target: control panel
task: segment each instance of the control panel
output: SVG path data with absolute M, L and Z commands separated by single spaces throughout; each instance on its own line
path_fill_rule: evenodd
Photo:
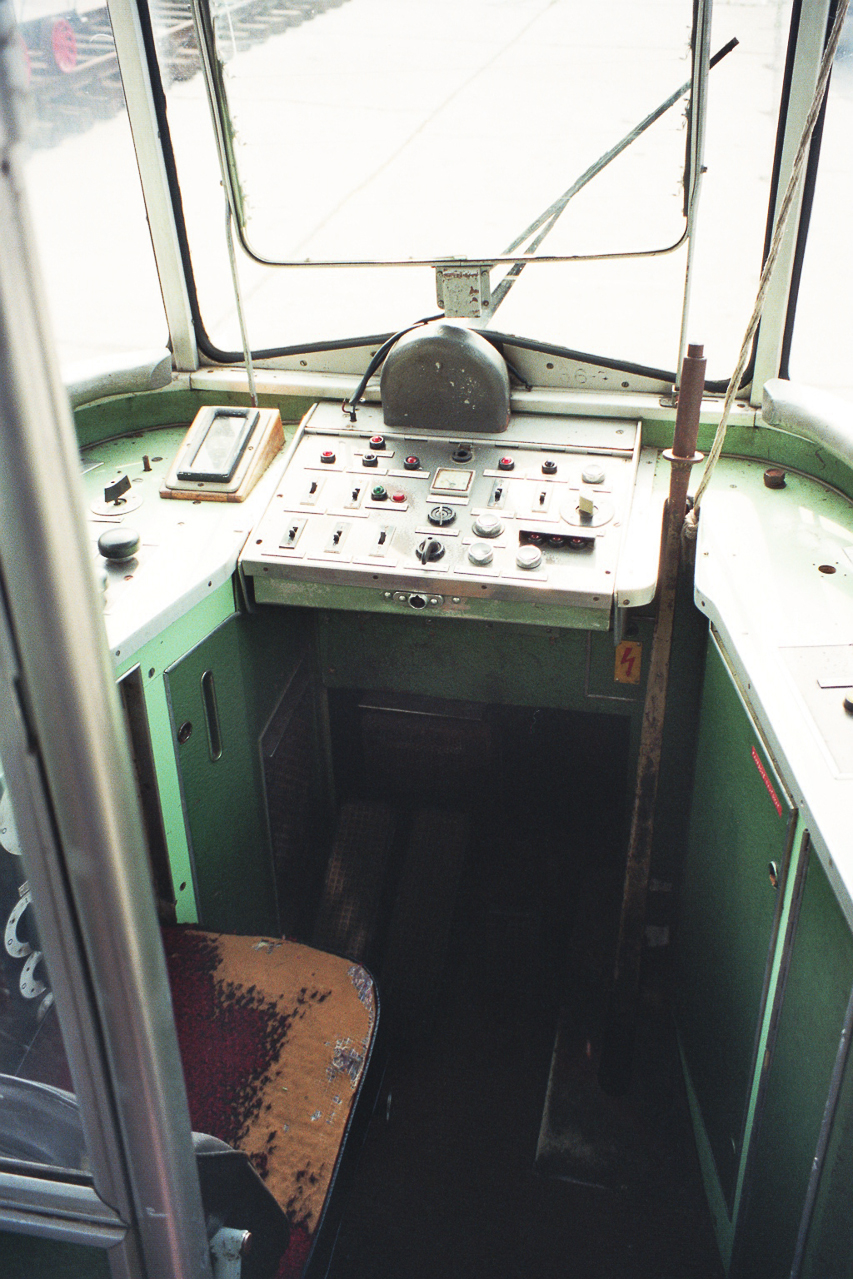
M 302 423 L 268 507 L 248 540 L 241 558 L 242 573 L 253 579 L 257 601 L 367 608 L 380 606 L 446 612 L 490 613 L 478 605 L 542 604 L 583 610 L 582 624 L 608 627 L 623 533 L 630 511 L 640 450 L 640 426 L 634 422 L 522 415 L 499 435 L 466 437 L 385 429 L 379 408 L 360 408 L 356 423 L 342 422 L 339 406 L 321 403 Z

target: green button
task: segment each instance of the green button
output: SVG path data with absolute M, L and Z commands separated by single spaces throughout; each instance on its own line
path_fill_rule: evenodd
M 387 499 L 387 492 L 384 486 L 378 485 L 372 489 L 372 499 L 378 501 L 382 501 Z

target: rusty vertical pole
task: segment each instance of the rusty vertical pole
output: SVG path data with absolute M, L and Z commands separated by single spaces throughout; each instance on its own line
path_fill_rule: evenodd
M 659 776 L 680 552 L 681 531 L 687 507 L 687 492 L 692 465 L 702 457 L 695 453 L 706 363 L 701 345 L 689 345 L 683 362 L 672 451 L 663 454 L 671 462 L 670 491 L 664 515 L 658 582 L 657 610 L 640 739 L 638 765 L 609 1010 L 605 1026 L 598 1075 L 601 1088 L 615 1095 L 625 1092 L 630 1081 L 644 935 L 655 806 Z

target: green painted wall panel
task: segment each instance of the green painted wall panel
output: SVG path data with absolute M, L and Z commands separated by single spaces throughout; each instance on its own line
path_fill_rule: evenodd
M 762 1017 L 766 974 L 782 889 L 772 889 L 767 864 L 774 860 L 783 873 L 790 843 L 793 810 L 717 648 L 709 648 L 702 702 L 694 791 L 682 890 L 677 949 L 678 990 L 677 1015 L 684 1053 L 723 1193 L 731 1211 L 741 1153 L 744 1121 L 752 1083 L 756 1037 Z
M 74 415 L 78 443 L 82 447 L 136 430 L 173 423 L 189 425 L 200 408 L 206 405 L 248 404 L 248 395 L 221 391 L 199 391 L 176 385 L 159 391 L 106 398 L 78 407 Z M 298 422 L 313 402 L 310 398 L 295 396 L 262 396 L 258 397 L 260 406 L 278 408 L 284 422 Z
M 642 709 L 643 685 L 618 684 L 614 679 L 615 655 L 612 634 L 443 618 L 426 618 L 416 615 L 392 616 L 338 612 L 318 614 L 318 630 L 322 677 L 326 686 L 399 691 L 495 704 L 550 706 L 636 716 Z M 646 639 L 651 639 L 648 624 L 644 624 Z

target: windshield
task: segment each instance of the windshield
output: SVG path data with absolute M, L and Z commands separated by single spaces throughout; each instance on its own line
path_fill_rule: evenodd
M 521 237 L 571 184 L 690 78 L 691 0 L 610 0 L 605 23 L 593 7 L 539 0 L 353 0 L 293 26 L 279 8 L 266 40 L 252 40 L 253 25 L 263 14 L 237 0 L 214 0 L 213 58 L 227 101 L 223 124 L 243 205 L 246 241 L 256 255 L 267 260 L 399 260 L 455 257 L 486 258 L 527 249 Z M 586 185 L 567 206 L 542 252 L 564 255 L 640 252 L 670 247 L 683 235 L 684 100 L 679 99 L 612 162 L 611 171 Z
M 540 222 L 516 252 L 549 230 L 534 252 L 550 260 L 527 267 L 479 325 L 612 361 L 665 372 L 676 367 L 687 246 L 663 253 L 684 234 L 684 169 L 691 4 L 685 0 L 617 1 L 603 8 L 576 0 L 469 0 L 457 5 L 427 0 L 233 0 L 214 11 L 217 58 L 234 132 L 228 131 L 248 242 L 255 253 L 301 264 L 272 267 L 236 247 L 250 345 L 267 362 L 284 350 L 299 368 L 363 371 L 363 364 L 328 347 L 392 332 L 438 311 L 434 270 L 405 262 L 459 255 L 493 261 Z M 106 9 L 88 0 L 83 7 L 56 5 L 47 59 L 41 18 L 21 21 L 34 95 L 29 187 L 51 305 L 63 356 L 72 359 L 163 343 L 165 327 Z M 752 5 L 714 0 L 711 52 L 739 43 L 709 74 L 705 165 L 694 261 L 689 340 L 705 344 L 710 379 L 728 379 L 753 304 L 763 248 L 791 0 Z M 237 359 L 242 345 L 226 236 L 222 177 L 189 3 L 149 0 L 164 100 L 161 131 L 172 151 L 201 349 L 212 360 Z M 541 216 L 675 93 L 674 103 L 581 187 L 553 220 Z M 394 266 L 305 266 L 306 260 L 362 261 L 371 256 Z M 502 263 L 489 272 L 493 296 L 509 268 Z M 600 260 L 553 261 L 553 257 L 603 254 Z

